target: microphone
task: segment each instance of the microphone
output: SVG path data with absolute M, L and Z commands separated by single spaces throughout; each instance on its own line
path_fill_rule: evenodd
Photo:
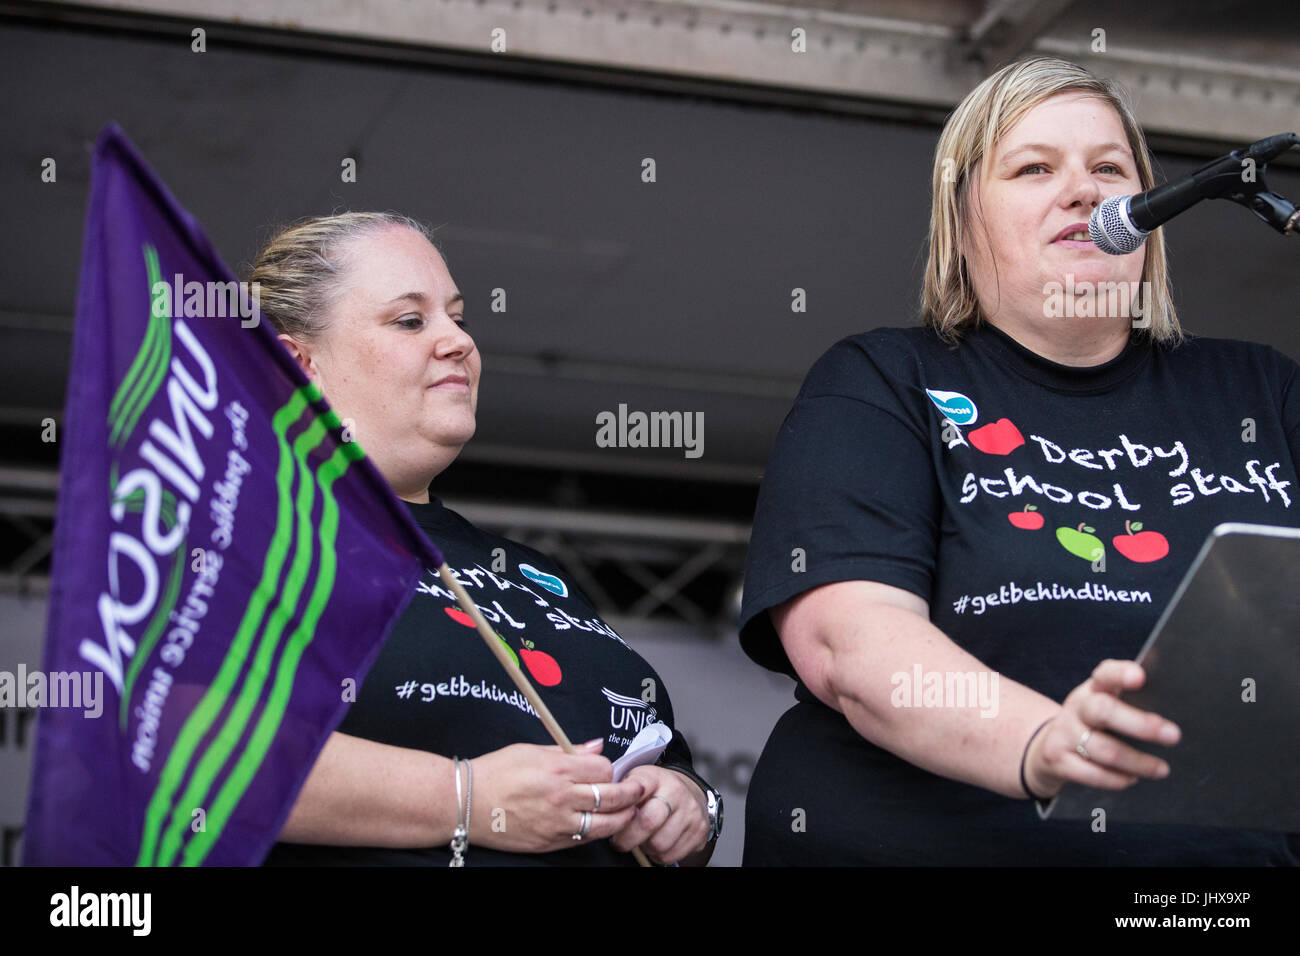
M 1205 198 L 1226 198 L 1245 206 L 1284 235 L 1294 232 L 1300 224 L 1300 209 L 1283 197 L 1269 191 L 1262 174 L 1266 163 L 1300 141 L 1296 133 L 1282 133 L 1231 152 L 1178 179 L 1133 196 L 1115 196 L 1107 198 L 1093 212 L 1089 222 L 1089 236 L 1099 249 L 1111 255 L 1125 255 L 1136 251 L 1154 229 Z

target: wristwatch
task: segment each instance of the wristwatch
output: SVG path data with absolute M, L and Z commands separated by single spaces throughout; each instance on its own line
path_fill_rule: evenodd
M 708 839 L 709 844 L 714 842 L 721 833 L 723 822 L 723 802 L 721 793 L 689 768 L 675 764 L 662 764 L 662 768 L 676 771 L 690 778 L 702 789 L 706 798 L 706 810 L 710 828 Z

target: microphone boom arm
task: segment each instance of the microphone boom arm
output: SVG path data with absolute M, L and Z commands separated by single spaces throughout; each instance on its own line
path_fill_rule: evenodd
M 1228 199 L 1249 209 L 1262 220 L 1285 236 L 1300 230 L 1300 211 L 1294 203 L 1269 189 L 1265 176 L 1268 162 L 1300 143 L 1300 136 L 1291 132 L 1271 136 L 1211 161 L 1191 174 L 1190 178 L 1199 188 L 1190 191 L 1186 180 L 1166 184 L 1134 198 L 1129 212 L 1153 216 L 1160 222 L 1169 219 L 1203 199 L 1210 198 Z
M 1244 173 L 1216 198 L 1225 198 L 1249 209 L 1260 219 L 1284 235 L 1294 234 L 1300 227 L 1300 209 L 1291 201 L 1269 189 L 1265 176 L 1268 162 L 1300 143 L 1300 136 L 1291 132 L 1268 137 L 1228 155 L 1236 161 L 1239 170 L 1246 169 L 1245 163 L 1252 162 L 1256 167 L 1254 176 L 1248 181 Z

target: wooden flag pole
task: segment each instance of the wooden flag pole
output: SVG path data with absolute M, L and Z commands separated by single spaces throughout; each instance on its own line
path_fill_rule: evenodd
M 474 622 L 477 631 L 501 665 L 536 712 L 550 735 L 566 753 L 576 753 L 572 743 L 522 671 L 503 642 L 493 630 L 446 563 L 438 567 L 438 573 L 443 583 L 455 596 L 458 603 Z M 652 866 L 639 847 L 633 847 L 631 853 L 642 867 Z

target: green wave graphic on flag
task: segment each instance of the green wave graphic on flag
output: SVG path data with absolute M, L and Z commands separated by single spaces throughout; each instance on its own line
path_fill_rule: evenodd
M 161 281 L 161 272 L 156 247 L 145 243 L 143 250 L 150 293 L 150 317 L 144 340 L 133 362 L 114 396 L 109 408 L 110 444 L 120 448 L 125 444 L 144 410 L 152 399 L 164 379 L 171 352 L 170 310 L 161 309 L 151 293 L 155 284 Z
M 189 810 L 202 804 L 242 736 L 265 685 L 279 640 L 299 601 L 314 557 L 310 529 L 315 487 L 320 486 L 326 515 L 318 532 L 325 549 L 307 612 L 293 636 L 277 674 L 272 703 L 275 714 L 264 713 L 254 733 L 257 744 L 266 738 L 261 753 L 251 756 L 247 750 L 212 808 L 218 819 L 211 839 L 187 854 L 187 861 L 202 861 L 257 768 L 283 713 L 292 681 L 301 647 L 305 647 L 333 587 L 337 509 L 330 487 L 352 461 L 365 456 L 355 442 L 341 446 L 314 476 L 306 458 L 339 422 L 334 412 L 319 415 L 289 448 L 287 431 L 322 394 L 314 384 L 299 389 L 273 417 L 272 426 L 280 451 L 276 482 L 278 492 L 276 526 L 265 558 L 262 577 L 250 600 L 231 646 L 213 683 L 182 728 L 164 766 L 147 812 L 137 865 L 172 865 L 187 827 Z M 202 757 L 179 800 L 174 799 L 199 745 L 225 709 L 277 587 L 292 544 L 294 552 L 286 582 L 258 646 L 256 658 L 229 716 Z M 296 508 L 291 500 L 295 469 L 299 478 Z
M 285 626 L 296 609 L 314 558 L 311 536 L 311 514 L 314 507 L 315 484 L 305 458 L 329 434 L 319 416 L 294 442 L 293 453 L 298 469 L 298 492 L 296 500 L 295 543 L 292 562 L 279 597 L 262 634 L 252 666 L 246 674 L 239 694 L 224 725 L 194 770 L 189 784 L 175 806 L 159 852 L 158 865 L 171 866 L 191 820 L 186 808 L 205 807 L 210 789 L 244 734 L 270 672 L 270 666 Z M 247 628 L 250 639 L 257 626 L 254 621 L 247 621 L 240 627 L 240 637 Z
M 315 629 L 333 590 L 338 562 L 335 544 L 337 536 L 339 511 L 331 486 L 344 475 L 350 462 L 364 456 L 355 443 L 342 444 L 317 473 L 317 483 L 322 495 L 323 512 L 318 534 L 321 562 L 316 582 L 302 619 L 292 635 L 280 661 L 267 704 L 240 759 L 219 792 L 206 818 L 206 830 L 195 835 L 183 850 L 183 866 L 199 866 L 221 835 L 227 822 L 249 787 L 279 729 L 294 686 L 301 657 L 315 635 Z M 331 427 L 339 423 L 331 411 Z

